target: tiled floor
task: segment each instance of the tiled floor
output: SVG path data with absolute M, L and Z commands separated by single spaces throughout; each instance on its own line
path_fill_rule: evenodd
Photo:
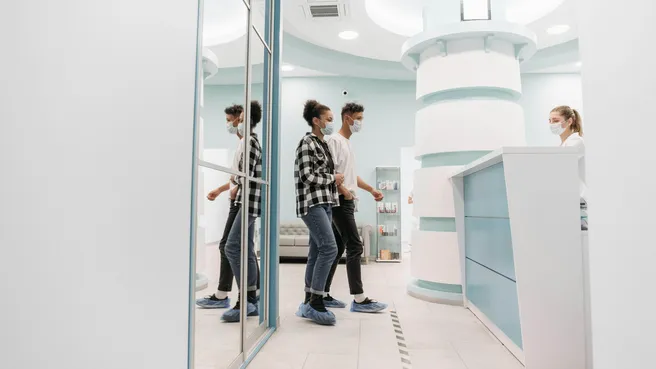
M 281 326 L 250 365 L 250 369 L 401 369 L 402 365 L 389 312 L 373 315 L 351 313 L 346 309 L 334 310 L 338 320 L 337 326 L 331 327 L 318 326 L 306 320 L 298 318 L 294 314 L 303 296 L 304 264 L 282 264 L 280 273 L 281 283 Z M 522 369 L 521 365 L 482 325 L 470 312 L 462 308 L 428 303 L 408 296 L 405 287 L 409 277 L 409 259 L 402 264 L 371 264 L 363 267 L 363 277 L 366 293 L 370 297 L 389 304 L 398 314 L 412 362 L 411 369 Z M 333 297 L 349 300 L 345 268 L 341 264 L 335 279 Z
M 194 359 L 195 363 L 195 369 L 223 369 L 228 367 L 240 352 L 240 324 L 221 322 L 221 316 L 227 309 L 201 309 L 197 308 L 195 315 L 195 355 Z M 197 292 L 196 297 L 199 298 L 213 293 L 217 285 L 216 281 L 211 281 L 206 290 Z M 258 317 L 249 317 L 247 320 L 246 332 L 249 333 L 254 331 L 259 323 Z M 233 306 L 236 302 L 237 294 L 234 292 L 231 295 Z M 233 291 L 238 291 L 236 284 L 233 284 Z

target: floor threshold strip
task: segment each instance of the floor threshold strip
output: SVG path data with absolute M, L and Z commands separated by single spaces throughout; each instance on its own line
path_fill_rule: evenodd
M 401 360 L 401 364 L 402 369 L 411 369 L 412 365 L 409 351 L 408 351 L 403 332 L 398 315 L 396 311 L 390 311 L 390 315 L 392 320 L 393 327 L 396 334 L 397 345 L 398 347 Z

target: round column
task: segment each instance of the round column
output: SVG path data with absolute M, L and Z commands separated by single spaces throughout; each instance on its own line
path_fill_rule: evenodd
M 410 39 L 403 45 L 402 56 L 403 65 L 417 72 L 416 93 L 419 107 L 415 119 L 415 151 L 422 168 L 414 172 L 414 215 L 419 218 L 420 228 L 413 233 L 413 246 L 411 262 L 411 275 L 413 279 L 408 286 L 408 293 L 423 300 L 462 305 L 462 274 L 450 174 L 457 168 L 503 146 L 525 146 L 524 118 L 523 110 L 518 101 L 521 96 L 520 62 L 532 56 L 536 50 L 536 36 L 525 27 L 500 20 L 476 21 L 460 21 L 460 1 L 449 1 L 445 7 L 424 6 L 424 31 Z M 497 20 L 502 12 L 492 10 L 492 17 Z

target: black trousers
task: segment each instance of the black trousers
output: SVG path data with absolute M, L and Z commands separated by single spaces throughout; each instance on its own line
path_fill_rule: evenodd
M 218 289 L 219 291 L 230 292 L 232 289 L 234 275 L 231 268 L 230 264 L 225 252 L 225 248 L 228 236 L 239 211 L 241 207 L 241 204 L 236 204 L 234 200 L 231 200 L 229 212 L 224 231 L 219 244 L 220 256 L 220 267 Z M 260 290 L 260 273 L 259 264 L 257 264 L 257 289 Z
M 338 252 L 335 260 L 333 264 L 327 280 L 325 291 L 330 293 L 330 288 L 336 270 L 340 260 L 346 250 L 346 265 L 350 294 L 355 295 L 364 293 L 362 280 L 361 263 L 361 256 L 364 248 L 358 230 L 354 215 L 355 209 L 355 203 L 351 200 L 345 200 L 343 196 L 340 196 L 340 207 L 332 207 L 333 217 L 333 221 L 332 226 L 338 248 Z

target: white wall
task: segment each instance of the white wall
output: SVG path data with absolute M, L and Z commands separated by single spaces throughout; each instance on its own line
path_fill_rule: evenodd
M 560 144 L 560 139 L 551 133 L 548 123 L 550 111 L 555 107 L 561 105 L 568 105 L 578 110 L 583 115 L 584 129 L 587 122 L 583 109 L 581 87 L 581 78 L 579 74 L 523 74 L 522 79 L 523 95 L 520 102 L 524 109 L 527 144 L 533 146 L 554 146 Z
M 656 54 L 651 47 L 656 30 L 653 16 L 656 12 L 656 3 L 652 0 L 626 0 L 619 7 L 616 1 L 581 0 L 579 15 L 580 49 L 583 65 L 582 71 L 583 93 L 587 119 L 594 122 L 587 128 L 586 139 L 587 178 L 589 203 L 592 332 L 595 369 L 642 368 L 656 368 L 656 360 L 653 343 L 656 326 L 656 316 L 653 312 L 656 250 L 654 238 L 654 209 L 656 205 L 656 176 L 652 170 L 656 167 L 654 109 L 656 78 Z M 629 132 L 631 139 L 622 139 L 625 131 Z
M 7 1 L 0 3 L 0 41 L 3 56 L 0 63 L 0 229 L 0 368 L 133 369 L 186 369 L 188 340 L 191 172 L 198 3 L 194 1 L 117 0 L 57 1 L 36 0 L 32 1 Z

